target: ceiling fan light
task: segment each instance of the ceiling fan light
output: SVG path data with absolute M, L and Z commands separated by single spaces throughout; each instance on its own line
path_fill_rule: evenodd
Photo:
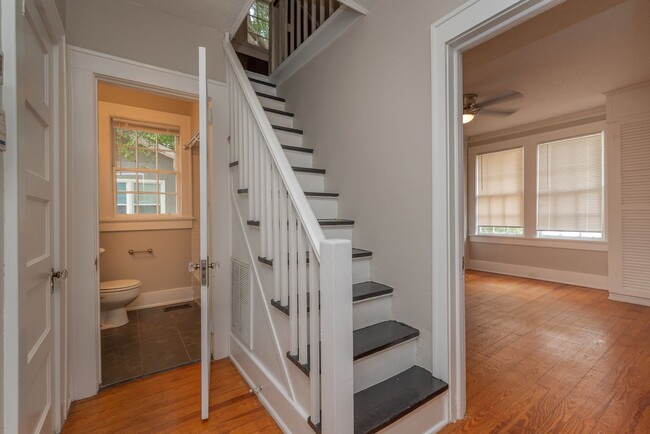
M 470 122 L 475 118 L 475 114 L 469 113 L 463 113 L 462 118 L 463 125 L 464 124 L 466 124 Z

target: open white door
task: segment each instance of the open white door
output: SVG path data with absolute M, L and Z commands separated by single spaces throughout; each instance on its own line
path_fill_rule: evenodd
M 210 258 L 210 221 L 209 190 L 210 168 L 208 155 L 209 141 L 208 121 L 209 103 L 207 88 L 206 53 L 205 47 L 199 47 L 199 106 L 200 184 L 200 269 L 201 293 L 201 416 L 204 420 L 208 418 L 209 410 L 210 377 L 211 355 L 211 337 L 210 322 L 211 310 L 210 271 L 214 266 Z

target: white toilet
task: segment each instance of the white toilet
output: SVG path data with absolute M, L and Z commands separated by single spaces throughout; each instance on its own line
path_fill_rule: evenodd
M 141 291 L 141 281 L 133 279 L 125 279 L 121 280 L 113 280 L 100 282 L 100 310 L 101 330 L 109 329 L 122 326 L 129 322 L 127 314 L 126 307 L 138 297 Z

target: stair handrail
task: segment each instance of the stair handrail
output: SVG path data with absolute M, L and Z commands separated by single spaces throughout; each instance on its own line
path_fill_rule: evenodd
M 278 170 L 280 176 L 287 190 L 290 199 L 294 205 L 297 216 L 305 231 L 309 242 L 317 259 L 320 261 L 320 246 L 325 237 L 321 227 L 287 158 L 268 118 L 258 98 L 230 41 L 230 35 L 226 32 L 223 44 L 226 56 L 232 67 L 235 76 L 239 83 L 256 121 L 269 151 Z

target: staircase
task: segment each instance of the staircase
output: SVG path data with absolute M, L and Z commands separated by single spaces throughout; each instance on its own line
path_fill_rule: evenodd
M 352 340 L 353 384 L 354 434 L 373 433 L 391 425 L 447 390 L 447 384 L 416 364 L 417 344 L 420 333 L 417 329 L 392 319 L 393 288 L 372 280 L 371 273 L 372 251 L 354 247 L 351 250 L 352 298 Z M 247 71 L 247 76 L 289 164 L 326 239 L 354 240 L 355 221 L 338 215 L 339 192 L 325 191 L 326 168 L 314 168 L 313 163 L 314 150 L 303 144 L 303 131 L 294 126 L 294 114 L 286 111 L 285 100 L 279 96 L 276 87 L 267 77 Z M 320 287 L 321 300 L 312 300 L 314 281 L 310 280 L 309 291 L 294 297 L 284 289 L 284 281 L 290 283 L 279 270 L 274 270 L 278 265 L 277 258 L 286 258 L 286 252 L 266 246 L 266 252 L 260 251 L 257 258 L 259 264 L 275 276 L 276 287 L 268 302 L 288 323 L 295 322 L 291 327 L 307 326 L 308 316 L 310 329 L 318 326 L 313 320 L 311 313 L 314 309 L 321 308 L 324 288 Z M 319 373 L 324 372 L 320 364 L 322 358 L 304 338 L 292 335 L 290 348 L 286 355 L 290 362 L 289 366 L 301 375 L 311 378 L 315 369 L 311 362 L 315 353 L 319 359 L 316 365 Z M 252 193 L 240 180 L 250 178 L 250 173 L 242 176 L 239 158 L 252 158 L 244 152 L 235 152 L 230 166 L 233 173 L 233 188 L 241 203 L 254 207 L 255 199 L 249 197 Z M 339 432 L 328 427 L 327 415 L 321 413 L 313 401 L 320 401 L 320 390 L 312 382 L 310 426 L 317 432 L 321 432 L 321 417 L 324 422 L 325 432 Z M 253 217 L 245 222 L 251 237 L 265 225 Z M 298 263 L 307 243 L 298 240 Z M 311 248 L 304 257 L 305 269 L 310 263 Z M 290 277 L 294 261 L 290 260 L 287 268 Z M 298 271 L 298 280 L 307 278 Z

